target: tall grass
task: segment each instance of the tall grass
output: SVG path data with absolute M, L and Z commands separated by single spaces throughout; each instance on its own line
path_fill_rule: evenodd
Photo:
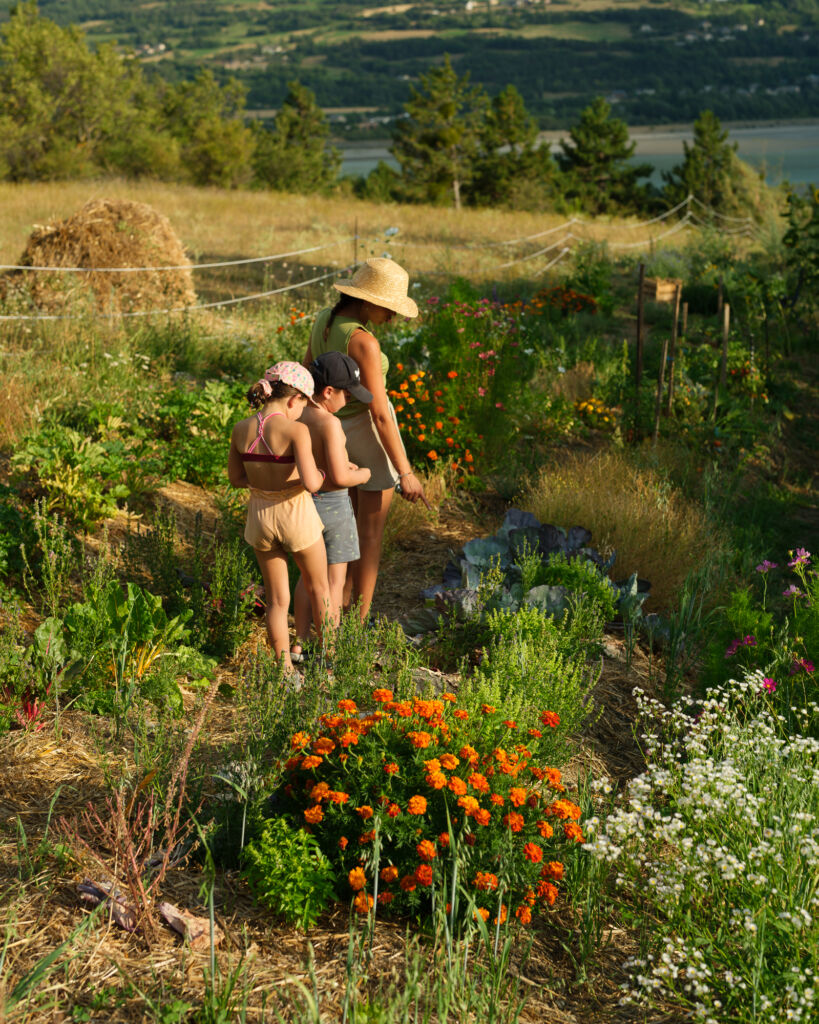
M 638 467 L 623 451 L 610 450 L 597 453 L 575 453 L 542 470 L 521 498 L 521 506 L 535 514 L 541 521 L 565 527 L 579 525 L 591 530 L 595 547 L 606 551 L 617 550 L 614 574 L 617 578 L 629 576 L 634 571 L 651 582 L 650 607 L 661 612 L 672 607 L 677 592 L 690 572 L 704 563 L 720 542 L 700 507 L 689 500 L 656 470 Z

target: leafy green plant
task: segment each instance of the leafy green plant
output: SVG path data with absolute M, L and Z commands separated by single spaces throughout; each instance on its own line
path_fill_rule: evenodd
M 258 835 L 245 846 L 243 853 L 243 874 L 256 898 L 282 916 L 286 921 L 303 929 L 312 926 L 331 900 L 335 899 L 336 878 L 331 862 L 322 850 L 317 838 L 302 828 L 293 828 L 284 818 L 273 818 L 266 822 Z

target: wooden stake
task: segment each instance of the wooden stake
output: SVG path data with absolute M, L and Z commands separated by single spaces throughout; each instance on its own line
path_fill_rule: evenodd
M 663 339 L 661 358 L 659 369 L 655 406 L 655 410 L 652 440 L 655 445 L 658 439 L 664 383 L 664 378 L 666 361 L 668 354 L 669 340 L 666 335 Z
M 689 304 L 685 301 L 682 308 L 682 329 L 681 333 L 683 338 L 687 337 L 688 315 Z
M 637 325 L 635 371 L 635 397 L 634 420 L 634 441 L 640 440 L 640 393 L 643 365 L 643 340 L 644 318 L 644 292 L 645 266 L 642 262 L 639 267 L 639 276 L 637 306 Z
M 674 312 L 668 360 L 668 367 L 669 375 L 666 414 L 671 415 L 673 406 L 674 388 L 674 372 L 678 326 L 681 297 L 681 285 L 677 284 L 675 291 Z
M 723 315 L 723 333 L 719 377 L 715 386 L 712 419 L 716 419 L 717 408 L 719 403 L 720 392 L 724 390 L 727 384 L 727 366 L 728 344 L 730 325 L 730 305 L 726 303 L 723 307 L 722 311 Z

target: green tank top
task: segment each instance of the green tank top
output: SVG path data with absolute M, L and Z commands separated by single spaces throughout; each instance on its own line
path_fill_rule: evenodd
M 340 314 L 335 316 L 325 341 L 325 329 L 331 310 L 327 307 L 318 314 L 313 324 L 310 341 L 310 347 L 314 358 L 330 351 L 337 351 L 347 354 L 350 339 L 356 330 L 364 330 L 371 334 L 370 328 L 353 319 Z M 368 410 L 370 406 L 350 397 L 346 404 L 337 414 L 341 418 L 347 418 Z M 380 355 L 383 381 L 385 386 L 389 363 L 388 358 L 382 350 Z

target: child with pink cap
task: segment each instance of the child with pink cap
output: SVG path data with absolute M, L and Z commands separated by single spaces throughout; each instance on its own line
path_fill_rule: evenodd
M 271 366 L 247 393 L 248 403 L 258 412 L 240 421 L 233 427 L 228 464 L 228 476 L 232 486 L 251 490 L 244 538 L 254 549 L 264 581 L 266 600 L 266 622 L 269 640 L 286 673 L 293 674 L 287 617 L 290 601 L 287 555 L 291 554 L 300 570 L 310 601 L 314 620 L 321 636 L 322 626 L 333 625 L 323 527 L 310 493 L 319 491 L 325 474 L 316 466 L 309 429 L 298 420 L 315 391 L 312 375 L 299 363 L 282 361 Z

